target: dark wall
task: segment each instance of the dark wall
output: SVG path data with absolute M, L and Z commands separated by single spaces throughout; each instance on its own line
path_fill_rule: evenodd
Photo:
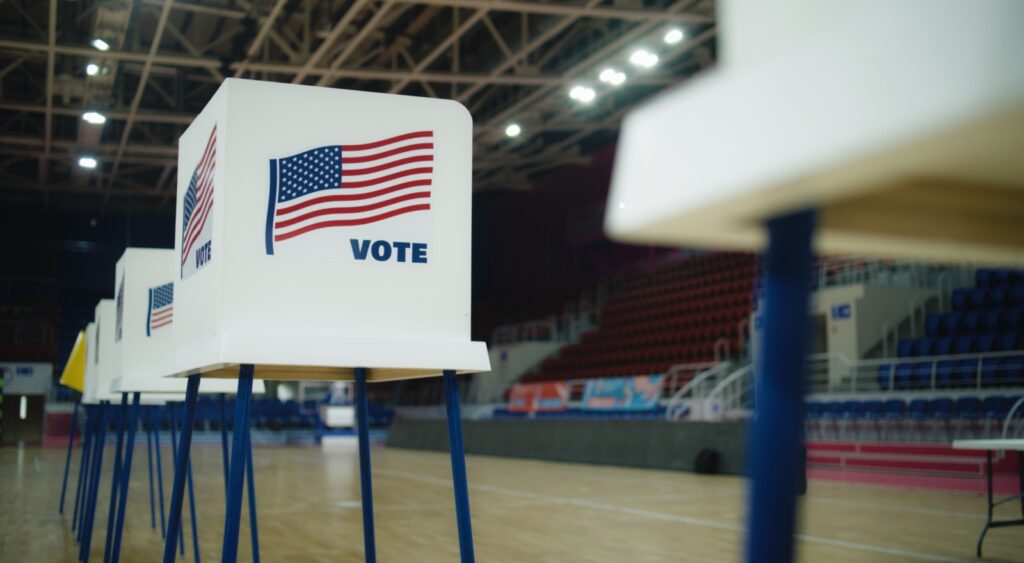
M 721 453 L 721 473 L 743 475 L 743 457 L 747 425 L 740 422 L 719 422 L 715 423 L 626 420 L 503 420 L 467 420 L 463 421 L 464 443 L 466 453 L 581 463 L 692 471 L 695 457 L 703 448 L 715 448 Z M 446 421 L 396 419 L 390 428 L 387 441 L 388 447 L 449 451 Z
M 31 317 L 52 323 L 55 336 L 52 358 L 59 373 L 77 333 L 91 318 L 98 299 L 113 297 L 115 264 L 126 246 L 173 247 L 173 215 L 83 214 L 60 212 L 33 207 L 20 209 L 3 209 L 0 213 L 0 307 L 25 309 Z
M 608 192 L 614 154 L 614 145 L 592 153 L 590 164 L 565 166 L 538 179 L 529 191 L 481 191 L 474 195 L 473 302 L 474 339 L 489 339 L 494 326 L 510 322 L 535 319 L 558 313 L 565 302 L 578 297 L 581 291 L 592 288 L 603 279 L 637 263 L 655 258 L 665 251 L 644 246 L 621 245 L 608 240 L 603 231 L 604 210 Z

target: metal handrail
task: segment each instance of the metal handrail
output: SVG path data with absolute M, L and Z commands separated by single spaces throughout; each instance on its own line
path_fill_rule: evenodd
M 721 380 L 704 398 L 709 401 L 713 400 L 724 394 L 726 389 L 730 389 L 735 384 L 737 380 L 742 381 L 743 378 L 752 373 L 753 365 L 747 364 L 737 369 Z M 723 411 L 732 410 L 735 408 L 734 401 L 723 401 Z M 732 398 L 742 394 L 736 393 L 732 393 Z
M 666 420 L 674 420 L 680 417 L 684 412 L 687 400 L 686 395 L 703 384 L 708 380 L 717 376 L 728 369 L 731 364 L 728 362 L 721 362 L 695 376 L 666 401 Z

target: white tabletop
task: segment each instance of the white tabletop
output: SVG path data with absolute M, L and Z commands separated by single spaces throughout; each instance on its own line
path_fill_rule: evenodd
M 973 439 L 969 440 L 955 440 L 951 446 L 955 449 L 978 450 L 1009 450 L 1024 451 L 1024 439 Z

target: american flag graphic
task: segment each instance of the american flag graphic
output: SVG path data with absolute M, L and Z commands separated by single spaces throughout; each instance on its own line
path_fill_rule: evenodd
M 202 233 L 213 206 L 213 187 L 216 156 L 216 126 L 214 126 L 205 149 L 203 155 L 192 176 L 184 197 L 181 253 L 182 269 L 189 258 L 191 251 Z
M 266 230 L 266 254 L 274 254 L 274 243 L 288 240 L 319 229 L 367 225 L 410 213 L 429 210 L 434 160 L 433 131 L 415 131 L 368 143 L 325 146 L 270 161 L 270 197 Z
M 148 298 L 149 304 L 148 308 L 146 334 L 149 336 L 156 330 L 169 325 L 173 323 L 173 312 L 174 284 L 172 282 L 148 289 Z

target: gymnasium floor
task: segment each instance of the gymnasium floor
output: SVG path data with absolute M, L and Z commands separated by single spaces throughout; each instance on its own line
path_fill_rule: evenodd
M 739 561 L 742 553 L 742 518 L 745 481 L 735 477 L 706 477 L 683 473 L 469 456 L 468 461 L 477 559 L 482 562 L 620 562 Z M 812 481 L 802 507 L 801 561 L 973 561 L 974 542 L 983 520 L 984 499 L 978 495 L 906 490 Z M 362 557 L 357 460 L 354 447 L 324 451 L 316 447 L 257 447 L 255 455 L 262 555 L 265 562 L 360 562 Z M 381 562 L 456 562 L 458 555 L 447 454 L 377 448 L 373 450 L 378 553 Z M 56 514 L 65 451 L 60 448 L 8 448 L 0 450 L 0 562 L 75 562 L 76 547 L 69 529 L 74 487 L 70 488 L 65 517 Z M 193 455 L 203 561 L 219 561 L 223 506 L 223 476 L 219 446 L 195 445 Z M 136 449 L 122 562 L 158 561 L 161 546 L 160 533 L 150 528 L 144 441 Z M 1024 528 L 991 531 L 985 547 L 987 561 L 1024 561 Z M 101 561 L 110 473 L 102 481 L 92 561 Z M 247 524 L 244 519 L 239 561 L 250 561 Z M 190 527 L 185 521 L 187 560 L 192 561 Z M 164 448 L 164 462 L 169 469 L 170 448 Z M 1013 505 L 1004 507 L 1003 516 L 1013 516 Z M 170 471 L 163 476 L 169 496 Z M 110 447 L 104 457 L 109 472 Z

